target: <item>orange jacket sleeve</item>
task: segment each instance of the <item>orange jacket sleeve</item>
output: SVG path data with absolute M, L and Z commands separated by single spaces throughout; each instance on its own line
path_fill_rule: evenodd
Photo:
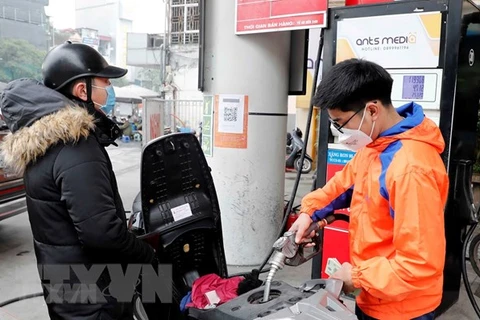
M 355 155 L 344 167 L 341 171 L 337 172 L 326 184 L 323 188 L 320 188 L 308 194 L 302 199 L 301 208 L 301 212 L 309 214 L 314 221 L 322 220 L 327 215 L 338 209 L 349 208 L 354 184 L 354 171 L 357 155 Z
M 431 279 L 441 279 L 443 272 L 445 256 L 444 217 L 444 207 L 448 191 L 448 178 L 444 176 L 443 181 L 437 182 L 434 172 L 409 172 L 402 176 L 394 179 L 390 191 L 390 205 L 394 211 L 394 229 L 393 242 L 396 252 L 390 260 L 385 257 L 377 257 L 367 260 L 352 268 L 352 279 L 355 287 L 361 288 L 377 298 L 392 301 L 399 301 L 416 291 L 423 291 L 428 290 L 432 283 Z

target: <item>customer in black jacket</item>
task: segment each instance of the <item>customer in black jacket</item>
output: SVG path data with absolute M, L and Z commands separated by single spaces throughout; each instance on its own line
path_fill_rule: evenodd
M 105 106 L 111 92 L 109 79 L 121 77 L 126 74 L 126 70 L 109 66 L 102 56 L 87 45 L 66 43 L 55 48 L 46 56 L 43 66 L 44 83 L 31 80 L 17 80 L 9 84 L 0 97 L 1 109 L 11 133 L 3 140 L 2 151 L 6 164 L 24 174 L 29 218 L 34 239 L 34 246 L 49 312 L 51 319 L 132 319 L 131 303 L 120 302 L 110 294 L 106 294 L 110 280 L 109 272 L 104 272 L 97 283 L 100 292 L 104 294 L 104 301 L 91 301 L 80 303 L 70 296 L 75 293 L 63 291 L 52 296 L 50 282 L 56 275 L 58 282 L 77 283 L 82 282 L 71 273 L 67 278 L 52 271 L 50 265 L 65 266 L 79 264 L 87 267 L 98 264 L 117 264 L 125 268 L 127 264 L 152 264 L 156 259 L 153 249 L 138 239 L 127 230 L 125 213 L 110 160 L 104 147 L 118 139 L 119 128 L 99 109 Z

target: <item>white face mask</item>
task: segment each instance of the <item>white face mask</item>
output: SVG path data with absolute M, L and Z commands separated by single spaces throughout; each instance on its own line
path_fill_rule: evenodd
M 363 123 L 365 117 L 366 111 L 364 111 L 358 130 L 342 128 L 343 133 L 339 132 L 339 142 L 348 148 L 353 151 L 357 151 L 367 145 L 373 141 L 371 137 L 375 126 L 375 122 L 374 120 L 370 134 L 369 136 L 362 131 L 360 129 Z

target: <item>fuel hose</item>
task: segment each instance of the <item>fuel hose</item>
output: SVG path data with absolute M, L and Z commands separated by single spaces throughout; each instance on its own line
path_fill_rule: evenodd
M 1 308 L 13 303 L 29 299 L 43 296 L 43 292 L 37 292 L 39 293 L 29 294 L 25 295 L 14 298 L 1 302 L 0 303 L 0 308 Z

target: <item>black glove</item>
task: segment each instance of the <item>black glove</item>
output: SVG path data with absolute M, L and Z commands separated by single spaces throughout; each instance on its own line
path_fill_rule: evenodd
M 238 287 L 237 290 L 237 295 L 241 295 L 252 290 L 261 286 L 263 282 L 259 280 L 259 276 L 260 272 L 258 269 L 253 269 L 251 273 L 245 276 L 245 279 L 240 282 Z

